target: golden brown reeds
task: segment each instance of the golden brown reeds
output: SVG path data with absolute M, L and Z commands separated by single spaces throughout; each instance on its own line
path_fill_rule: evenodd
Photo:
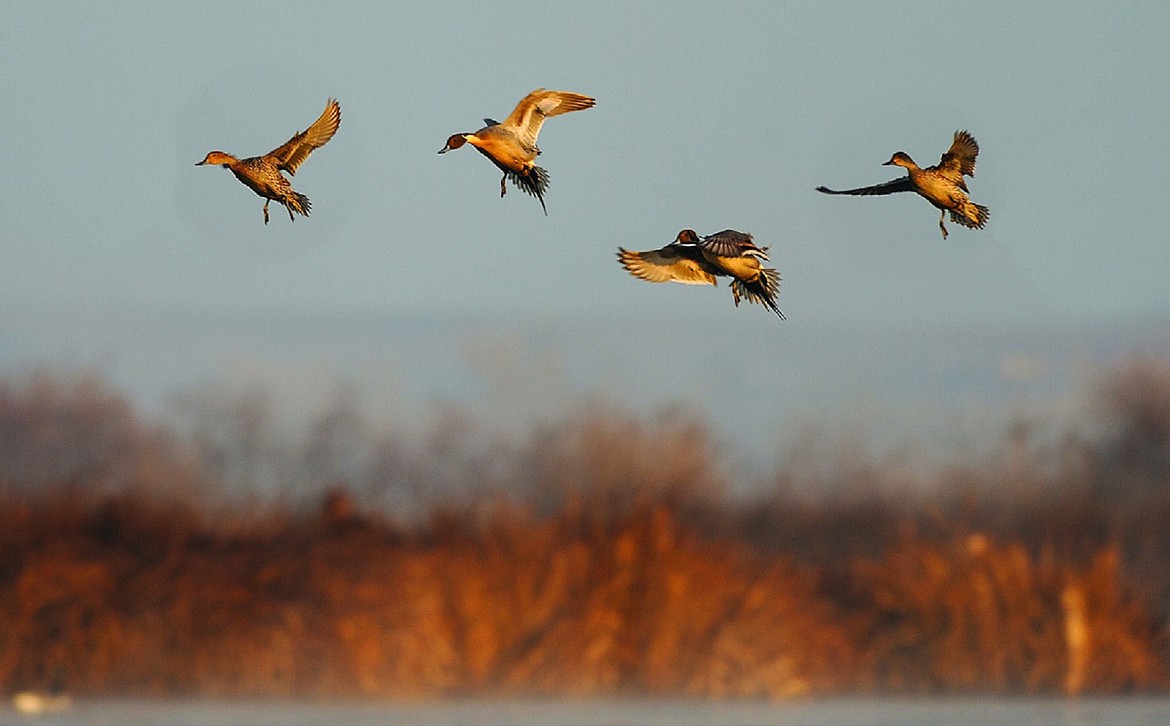
M 893 497 L 875 492 L 870 469 L 858 466 L 838 499 L 779 498 L 753 509 L 727 501 L 722 463 L 703 426 L 689 417 L 652 421 L 597 410 L 542 431 L 523 446 L 488 461 L 461 440 L 424 448 L 417 461 L 403 448 L 392 472 L 381 458 L 378 471 L 416 482 L 465 480 L 463 490 L 490 489 L 491 497 L 449 499 L 407 527 L 342 483 L 319 481 L 320 506 L 298 508 L 292 500 L 210 497 L 223 482 L 190 460 L 200 449 L 143 422 L 116 396 L 95 383 L 71 386 L 36 377 L 26 385 L 0 387 L 0 551 L 0 692 L 61 687 L 80 695 L 383 696 L 472 695 L 766 697 L 844 693 L 1117 693 L 1170 687 L 1164 631 L 1167 560 L 1166 502 L 1122 509 L 1082 485 L 1107 477 L 1098 455 L 1076 475 L 1078 488 L 1057 502 L 1050 495 L 1061 481 L 1029 474 L 1027 457 L 1014 459 L 1012 484 L 1036 486 L 1028 495 L 1005 496 L 991 484 L 1004 470 L 940 469 L 937 493 Z M 313 470 L 331 478 L 336 470 L 319 456 Z
M 853 640 L 866 655 L 866 686 L 876 691 L 943 693 L 1118 693 L 1166 686 L 1167 672 L 1158 661 L 1157 621 L 1120 583 L 1115 550 L 1101 549 L 1086 567 L 1046 556 L 1034 557 L 1020 544 L 1000 543 L 979 532 L 941 545 L 906 540 L 879 558 L 860 559 L 851 564 Z

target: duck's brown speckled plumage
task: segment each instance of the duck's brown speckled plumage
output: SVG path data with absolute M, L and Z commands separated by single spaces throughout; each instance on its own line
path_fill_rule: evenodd
M 989 216 L 988 208 L 970 201 L 964 176 L 974 177 L 979 145 L 969 132 L 961 130 L 954 133 L 952 145 L 935 166 L 920 169 L 906 152 L 896 152 L 884 165 L 900 166 L 907 169 L 907 176 L 874 186 L 840 191 L 821 186 L 816 190 L 828 194 L 842 194 L 862 196 L 890 194 L 907 191 L 914 191 L 942 211 L 939 224 L 944 240 L 948 235 L 944 222 L 948 211 L 953 222 L 969 228 L 983 229 Z
M 294 222 L 293 212 L 309 217 L 311 206 L 308 197 L 293 190 L 288 180 L 281 172 L 294 175 L 299 167 L 315 149 L 324 145 L 333 137 L 339 127 L 341 116 L 340 106 L 335 99 L 329 99 L 322 115 L 306 131 L 296 133 L 283 145 L 264 155 L 240 159 L 221 151 L 211 151 L 198 165 L 220 165 L 231 170 L 235 177 L 258 195 L 266 199 L 263 210 L 265 224 L 269 222 L 268 207 L 269 201 L 277 201 L 285 206 Z
M 737 307 L 742 298 L 767 307 L 782 319 L 786 318 L 777 305 L 780 277 L 775 269 L 762 267 L 761 262 L 770 260 L 767 254 L 768 247 L 759 247 L 753 242 L 750 234 L 728 229 L 701 239 L 692 229 L 683 229 L 672 243 L 658 250 L 632 251 L 619 247 L 618 260 L 634 277 L 651 282 L 678 282 L 686 284 L 705 284 L 716 285 L 718 276 L 730 277 L 734 301 Z
M 449 137 L 439 154 L 471 144 L 503 172 L 500 184 L 502 198 L 506 192 L 505 181 L 509 179 L 519 188 L 538 199 L 547 216 L 543 195 L 549 184 L 548 172 L 533 162 L 541 152 L 535 143 L 545 119 L 566 113 L 591 108 L 595 105 L 595 99 L 584 95 L 565 91 L 552 91 L 539 88 L 526 96 L 503 122 L 484 119 L 486 126 L 475 132 L 456 134 Z

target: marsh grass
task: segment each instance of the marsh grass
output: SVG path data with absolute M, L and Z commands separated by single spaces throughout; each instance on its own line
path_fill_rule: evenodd
M 771 697 L 847 693 L 1115 693 L 1163 690 L 1169 685 L 1165 623 L 1170 581 L 1166 453 L 1170 448 L 1170 366 L 1138 360 L 1120 368 L 1100 386 L 1101 434 L 1034 448 L 1023 431 L 1010 432 L 1006 454 L 979 466 L 937 465 L 925 486 L 898 487 L 898 473 L 872 461 L 839 469 L 822 496 L 795 495 L 787 484 L 802 473 L 778 466 L 773 485 L 752 498 L 730 498 L 726 463 L 702 421 L 675 413 L 645 420 L 605 408 L 586 410 L 509 445 L 486 444 L 466 422 L 451 418 L 420 442 L 374 430 L 350 411 L 332 410 L 306 441 L 280 442 L 257 401 L 214 410 L 222 425 L 169 427 L 148 423 L 97 379 L 64 380 L 38 375 L 0 388 L 0 691 L 61 687 L 79 695 L 335 696 L 606 696 Z M 294 493 L 255 484 L 278 473 L 304 485 Z M 409 502 L 409 517 L 387 503 Z

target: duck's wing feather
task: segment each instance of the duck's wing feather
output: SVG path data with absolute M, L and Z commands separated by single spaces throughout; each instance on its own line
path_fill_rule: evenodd
M 822 193 L 836 195 L 851 195 L 858 196 L 885 195 L 902 192 L 915 191 L 910 178 L 906 176 L 884 183 L 867 187 L 845 190 L 834 190 L 820 185 L 815 189 Z
M 543 89 L 537 89 L 522 99 L 513 111 L 500 125 L 512 131 L 525 146 L 534 147 L 542 125 L 546 118 L 593 107 L 596 100 L 585 95 L 564 91 L 551 91 Z
M 751 234 L 732 230 L 726 230 L 704 237 L 699 243 L 700 247 L 707 252 L 719 257 L 735 257 L 752 256 L 762 259 L 768 259 L 765 251 L 753 243 Z
M 672 244 L 658 250 L 642 251 L 631 251 L 620 248 L 617 256 L 623 267 L 635 277 L 651 282 L 667 282 L 672 281 L 688 284 L 701 285 L 705 284 L 716 285 L 716 277 L 705 269 L 705 265 L 695 247 L 686 245 L 676 245 Z
M 960 130 L 955 132 L 951 147 L 942 155 L 938 168 L 952 173 L 956 172 L 960 179 L 962 175 L 974 177 L 976 165 L 976 158 L 979 152 L 979 145 L 967 130 Z
M 341 116 L 339 103 L 334 99 L 329 99 L 325 109 L 319 118 L 303 132 L 298 132 L 283 145 L 275 149 L 267 155 L 275 159 L 278 167 L 294 176 L 297 169 L 307 159 L 314 149 L 324 145 L 333 137 L 339 127 Z

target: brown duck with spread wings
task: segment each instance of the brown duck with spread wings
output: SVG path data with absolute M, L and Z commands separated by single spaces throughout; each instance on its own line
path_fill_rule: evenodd
M 329 99 L 325 110 L 317 120 L 303 132 L 296 133 L 283 145 L 264 155 L 240 159 L 221 151 L 212 151 L 197 165 L 220 165 L 232 171 L 236 178 L 266 200 L 263 209 L 265 225 L 269 222 L 268 206 L 270 201 L 277 201 L 285 206 L 292 221 L 294 211 L 304 216 L 309 216 L 311 207 L 308 197 L 293 190 L 289 181 L 281 172 L 294 175 L 299 167 L 315 149 L 324 145 L 334 136 L 339 126 L 341 118 L 340 106 L 335 99 Z
M 716 285 L 718 276 L 730 277 L 734 301 L 737 307 L 741 298 L 766 306 L 782 319 L 786 319 L 776 303 L 779 287 L 780 277 L 775 269 L 762 267 L 761 262 L 769 260 L 766 247 L 759 247 L 752 240 L 752 235 L 734 230 L 727 230 L 701 238 L 691 229 L 683 229 L 672 243 L 660 249 L 640 252 L 619 248 L 618 257 L 620 263 L 634 276 L 650 282 L 676 282 L 699 285 Z
M 547 171 L 533 163 L 540 152 L 536 142 L 545 119 L 571 112 L 592 108 L 596 100 L 585 95 L 564 91 L 537 89 L 522 99 L 509 116 L 501 123 L 489 118 L 484 119 L 486 126 L 475 132 L 451 135 L 439 154 L 471 144 L 503 172 L 500 184 L 502 198 L 506 192 L 505 181 L 509 179 L 519 188 L 538 199 L 547 216 L 543 195 L 550 183 Z
M 948 211 L 953 222 L 974 229 L 983 229 L 990 214 L 988 208 L 970 201 L 964 176 L 973 177 L 979 148 L 978 143 L 966 130 L 955 132 L 951 147 L 942 156 L 938 165 L 921 169 L 904 151 L 896 152 L 886 164 L 907 168 L 908 176 L 874 186 L 840 191 L 821 186 L 816 189 L 822 193 L 860 196 L 883 195 L 901 192 L 915 192 L 942 211 L 939 224 L 944 240 L 948 235 L 944 222 Z

